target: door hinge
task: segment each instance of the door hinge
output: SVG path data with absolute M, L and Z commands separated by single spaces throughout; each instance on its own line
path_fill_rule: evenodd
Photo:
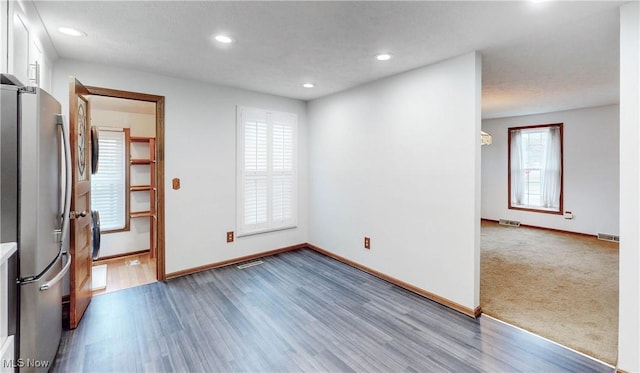
M 82 217 L 84 217 L 88 214 L 87 213 L 86 211 L 79 212 L 81 211 L 70 211 L 69 215 L 69 219 L 72 220 Z

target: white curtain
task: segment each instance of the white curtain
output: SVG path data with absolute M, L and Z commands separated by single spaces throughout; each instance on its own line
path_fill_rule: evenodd
M 541 197 L 542 207 L 549 208 L 558 209 L 560 203 L 561 181 L 561 139 L 559 126 L 547 127 L 547 140 L 543 160 L 541 180 Z
M 511 189 L 511 205 L 521 205 L 523 202 L 525 187 L 525 177 L 524 162 L 521 131 L 519 130 L 510 130 L 511 142 L 511 146 L 510 153 L 511 157 L 510 161 Z

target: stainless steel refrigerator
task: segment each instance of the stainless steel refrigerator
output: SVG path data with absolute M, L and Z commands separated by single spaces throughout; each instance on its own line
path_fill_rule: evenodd
M 47 371 L 53 362 L 60 342 L 62 327 L 62 279 L 68 270 L 71 263 L 64 243 L 68 230 L 68 212 L 70 200 L 69 145 L 66 130 L 62 123 L 61 106 L 51 95 L 39 88 L 5 84 L 13 81 L 2 75 L 1 96 L 1 132 L 0 136 L 1 196 L 1 226 L 0 238 L 2 242 L 18 242 L 16 295 L 8 303 L 17 305 L 17 335 L 15 364 L 21 372 L 34 372 Z

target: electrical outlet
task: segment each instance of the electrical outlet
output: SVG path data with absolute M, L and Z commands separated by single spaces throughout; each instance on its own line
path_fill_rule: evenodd
M 233 242 L 234 240 L 234 232 L 232 231 L 228 232 L 227 233 L 227 243 Z
M 370 238 L 368 237 L 364 237 L 364 248 L 366 249 L 370 249 Z

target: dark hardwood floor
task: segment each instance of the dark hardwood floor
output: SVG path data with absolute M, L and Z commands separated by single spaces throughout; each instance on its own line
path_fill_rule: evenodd
M 313 251 L 304 249 L 262 258 L 263 264 L 240 270 L 235 265 L 94 297 L 77 330 L 64 332 L 53 372 L 139 371 L 265 372 L 304 371 L 365 372 L 467 372 L 472 371 L 495 372 L 613 372 L 614 369 L 542 339 L 487 317 L 473 319 Z

